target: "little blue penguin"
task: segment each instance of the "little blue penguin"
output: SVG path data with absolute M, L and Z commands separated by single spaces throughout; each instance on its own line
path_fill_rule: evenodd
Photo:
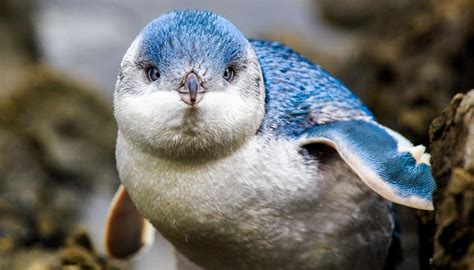
M 378 123 L 362 102 L 340 82 L 320 67 L 286 46 L 277 42 L 247 39 L 235 26 L 223 17 L 207 11 L 187 10 L 167 13 L 150 22 L 133 41 L 122 60 L 114 96 L 114 113 L 118 126 L 116 157 L 121 185 L 113 200 L 106 222 L 105 243 L 108 254 L 125 259 L 150 244 L 155 228 L 186 258 L 205 269 L 383 269 L 395 228 L 391 202 L 428 211 L 433 209 L 432 196 L 435 186 L 430 167 L 430 157 L 422 145 L 415 146 L 398 133 Z

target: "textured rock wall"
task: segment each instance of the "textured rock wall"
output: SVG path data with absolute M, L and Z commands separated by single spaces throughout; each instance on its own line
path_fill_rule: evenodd
M 433 265 L 435 269 L 448 269 L 467 270 L 474 269 L 474 89 L 464 95 L 460 94 L 456 95 L 447 109 L 442 112 L 441 116 L 435 119 L 430 128 L 430 135 L 432 156 L 433 174 L 436 179 L 438 188 L 434 196 L 436 213 L 435 218 Z

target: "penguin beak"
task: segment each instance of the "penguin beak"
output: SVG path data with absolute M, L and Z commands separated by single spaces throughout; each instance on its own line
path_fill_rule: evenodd
M 182 87 L 178 90 L 178 92 L 182 101 L 187 104 L 193 106 L 199 103 L 203 98 L 205 91 L 201 85 L 200 82 L 199 78 L 194 72 L 190 72 L 192 73 L 187 74 L 183 81 Z

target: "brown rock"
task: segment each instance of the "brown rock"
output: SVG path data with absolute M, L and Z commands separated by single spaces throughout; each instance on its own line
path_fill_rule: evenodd
M 71 235 L 67 240 L 66 246 L 59 251 L 59 257 L 63 266 L 63 269 L 76 269 L 107 270 L 111 269 L 120 270 L 126 270 L 130 268 L 128 264 L 124 261 L 115 259 L 107 258 L 97 255 L 86 231 L 78 230 Z
M 464 95 L 460 94 L 456 95 L 448 108 L 437 118 L 433 122 L 430 129 L 430 134 L 432 154 L 433 174 L 437 183 L 437 190 L 434 198 L 436 213 L 436 229 L 434 241 L 434 248 L 433 265 L 435 269 L 452 269 L 467 270 L 474 269 L 474 89 Z
M 39 66 L 30 68 L 25 80 L 13 91 L 0 100 L 0 263 L 0 269 L 27 269 L 32 265 L 44 265 L 45 269 L 59 269 L 49 268 L 50 264 L 74 266 L 83 264 L 93 260 L 94 264 L 89 264 L 100 269 L 107 269 L 110 260 L 98 256 L 91 243 L 83 239 L 80 244 L 69 244 L 67 236 L 76 226 L 78 214 L 94 187 L 103 183 L 113 185 L 117 179 L 114 156 L 116 129 L 110 104 L 105 103 L 96 91 L 44 67 Z M 77 254 L 77 256 L 62 256 L 65 254 Z M 70 258 L 65 261 L 60 258 Z

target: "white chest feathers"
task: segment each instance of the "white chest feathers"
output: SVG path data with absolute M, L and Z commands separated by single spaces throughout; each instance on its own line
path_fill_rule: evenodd
M 218 216 L 239 214 L 238 206 L 247 208 L 256 203 L 260 209 L 265 203 L 269 207 L 275 206 L 276 200 L 282 200 L 278 203 L 285 203 L 286 199 L 298 193 L 306 193 L 308 188 L 317 191 L 317 174 L 318 170 L 314 161 L 305 160 L 298 152 L 296 144 L 281 142 L 260 143 L 257 139 L 248 143 L 235 152 L 223 158 L 203 163 L 190 164 L 185 162 L 179 162 L 162 159 L 143 152 L 125 141 L 120 135 L 117 147 L 117 161 L 121 180 L 142 212 L 149 220 L 163 219 L 163 214 L 173 216 L 194 215 L 198 218 L 203 218 L 207 215 Z
M 162 159 L 142 151 L 129 143 L 119 134 L 117 149 L 117 161 L 121 180 L 140 212 L 181 252 L 195 262 L 209 269 L 307 269 L 318 265 L 337 266 L 349 265 L 362 253 L 372 257 L 369 267 L 382 263 L 388 247 L 392 227 L 385 202 L 367 188 L 343 162 L 336 162 L 333 170 L 324 170 L 316 160 L 300 154 L 296 143 L 288 141 L 266 141 L 262 138 L 255 138 L 230 155 L 210 162 L 193 164 Z M 355 243 L 368 243 L 376 241 L 385 242 L 378 251 L 370 250 Z M 371 227 L 370 232 L 360 232 L 349 229 L 354 226 L 366 226 Z M 372 215 L 379 219 L 374 222 Z M 342 254 L 343 250 L 351 255 Z

